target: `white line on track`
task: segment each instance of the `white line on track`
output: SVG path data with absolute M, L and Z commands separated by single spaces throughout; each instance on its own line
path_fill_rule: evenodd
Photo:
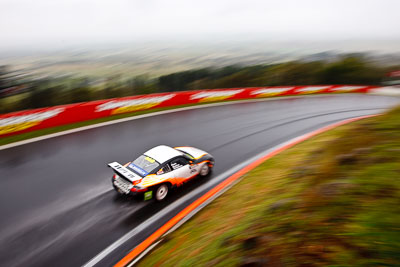
M 141 231 L 159 219 L 165 216 L 179 206 L 190 200 L 193 197 L 209 187 L 212 187 L 218 184 L 228 177 L 232 175 L 251 163 L 264 156 L 289 144 L 295 143 L 300 139 L 309 134 L 309 133 L 306 133 L 275 146 L 264 151 L 221 174 L 172 203 L 127 233 L 102 251 L 83 266 L 84 267 L 90 267 L 94 266 L 127 241 Z M 180 222 L 164 234 L 163 237 L 175 230 L 185 222 L 188 220 L 203 208 L 230 188 L 239 181 L 236 181 L 220 191 L 200 205 L 194 210 L 182 219 L 183 222 Z M 142 258 L 147 253 L 157 244 L 157 242 L 140 254 L 138 258 Z M 134 260 L 133 263 L 134 264 L 139 260 Z M 311 133 L 317 130 L 314 130 L 309 132 Z
M 208 186 L 212 186 L 219 183 L 223 180 L 252 162 L 277 149 L 284 146 L 288 143 L 294 142 L 302 136 L 300 136 L 269 149 L 234 167 L 226 171 L 205 184 L 189 193 L 183 197 L 177 200 L 142 223 L 127 233 L 109 246 L 89 261 L 83 266 L 88 267 L 93 266 L 98 263 L 113 251 L 119 247 L 135 235 L 160 218 L 165 216 L 175 208 L 207 188 Z M 155 112 L 147 114 L 129 117 L 87 126 L 47 135 L 0 146 L 0 150 L 18 146 L 60 136 L 104 126 L 115 124 L 127 121 L 140 119 L 153 116 L 188 110 L 219 106 L 241 103 L 246 103 L 268 101 L 273 101 L 283 99 L 297 98 L 306 96 L 290 96 L 286 97 L 280 97 L 257 99 L 252 99 L 208 104 Z M 173 231 L 179 227 L 212 201 L 223 193 L 236 183 L 236 182 L 222 190 L 212 197 L 203 203 L 184 218 L 176 225 L 165 234 L 163 236 Z M 156 242 L 142 253 L 132 264 L 136 263 L 136 262 L 160 242 Z M 308 95 L 305 97 L 321 97 L 321 95 Z
M 227 186 L 202 203 L 182 219 L 170 229 L 165 233 L 162 236 L 159 240 L 150 246 L 145 250 L 128 265 L 126 266 L 130 267 L 133 266 L 138 262 L 148 253 L 161 242 L 162 242 L 164 237 L 178 229 L 181 226 L 201 210 L 208 205 L 213 201 L 220 196 L 239 182 L 246 176 L 244 174 L 242 177 L 236 180 Z M 265 154 L 267 153 L 263 152 L 265 156 Z
M 84 267 L 88 267 L 96 265 L 98 263 L 108 255 L 132 237 L 150 225 L 174 210 L 178 206 L 183 204 L 191 198 L 198 194 L 202 191 L 207 189 L 207 187 L 212 186 L 219 183 L 232 174 L 238 171 L 245 166 L 249 164 L 256 159 L 265 154 L 264 152 L 228 170 L 221 174 L 199 187 L 182 197 L 172 203 L 130 231 L 123 236 L 105 249 L 85 264 Z M 270 152 L 270 149 L 266 151 Z
M 161 111 L 140 115 L 119 119 L 109 121 L 91 125 L 76 128 L 68 130 L 46 135 L 33 138 L 12 143 L 0 146 L 0 150 L 6 149 L 31 143 L 47 139 L 69 134 L 87 130 L 128 121 L 135 120 L 165 114 L 183 111 L 204 108 L 242 103 L 260 102 L 267 101 L 272 101 L 276 100 L 296 98 L 303 97 L 320 97 L 321 95 L 299 95 L 295 96 L 288 96 L 268 98 L 256 99 L 251 99 L 232 101 L 226 102 L 205 104 L 174 109 Z

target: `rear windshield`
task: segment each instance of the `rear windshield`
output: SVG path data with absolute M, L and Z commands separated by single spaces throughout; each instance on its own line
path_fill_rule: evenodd
M 180 152 L 181 152 L 189 158 L 192 159 L 194 159 L 194 157 L 190 154 L 182 150 L 176 149 L 177 150 Z
M 143 176 L 142 177 L 147 175 L 155 169 L 161 165 L 157 162 L 157 161 L 150 157 L 143 155 L 142 155 L 139 157 L 130 164 L 129 163 L 128 168 L 141 176 Z

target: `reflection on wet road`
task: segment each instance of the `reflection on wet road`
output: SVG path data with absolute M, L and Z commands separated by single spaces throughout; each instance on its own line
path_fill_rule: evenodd
M 399 103 L 399 99 L 380 96 L 358 95 L 327 95 L 307 98 L 294 98 L 260 102 L 235 104 L 177 112 L 92 129 L 11 148 L 0 151 L 0 214 L 0 262 L 5 266 L 77 266 L 85 263 L 106 247 L 148 218 L 207 181 L 197 179 L 177 190 L 164 203 L 144 202 L 133 199 L 125 200 L 117 197 L 111 186 L 111 170 L 105 166 L 108 162 L 115 161 L 125 163 L 151 147 L 161 144 L 173 146 L 186 145 L 198 147 L 212 153 L 216 159 L 215 173 L 209 179 L 213 178 L 257 153 L 312 130 L 336 121 L 357 116 L 379 113 L 392 106 Z M 116 251 L 114 255 L 105 261 L 106 266 L 112 263 L 141 240 L 132 240 Z M 154 225 L 142 238 L 156 229 L 158 225 Z M 171 212 L 165 220 L 177 213 L 178 209 Z

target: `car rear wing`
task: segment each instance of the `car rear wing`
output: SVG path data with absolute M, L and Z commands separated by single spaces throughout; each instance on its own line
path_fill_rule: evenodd
M 127 168 L 123 166 L 117 162 L 111 162 L 113 163 L 109 163 L 108 166 L 113 169 L 113 170 L 117 175 L 125 178 L 132 182 L 142 179 L 142 177 L 138 176 L 138 175 L 131 171 Z

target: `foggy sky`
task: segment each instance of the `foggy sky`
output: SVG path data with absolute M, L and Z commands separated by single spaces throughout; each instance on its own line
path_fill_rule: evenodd
M 327 40 L 370 39 L 375 40 L 400 39 L 400 0 L 248 0 L 244 1 L 240 0 L 131 0 L 0 0 L 0 47 L 43 45 L 61 45 L 85 43 L 118 42 L 175 38 L 184 39 L 216 39 L 228 36 L 240 39 L 250 37 L 277 40 Z

